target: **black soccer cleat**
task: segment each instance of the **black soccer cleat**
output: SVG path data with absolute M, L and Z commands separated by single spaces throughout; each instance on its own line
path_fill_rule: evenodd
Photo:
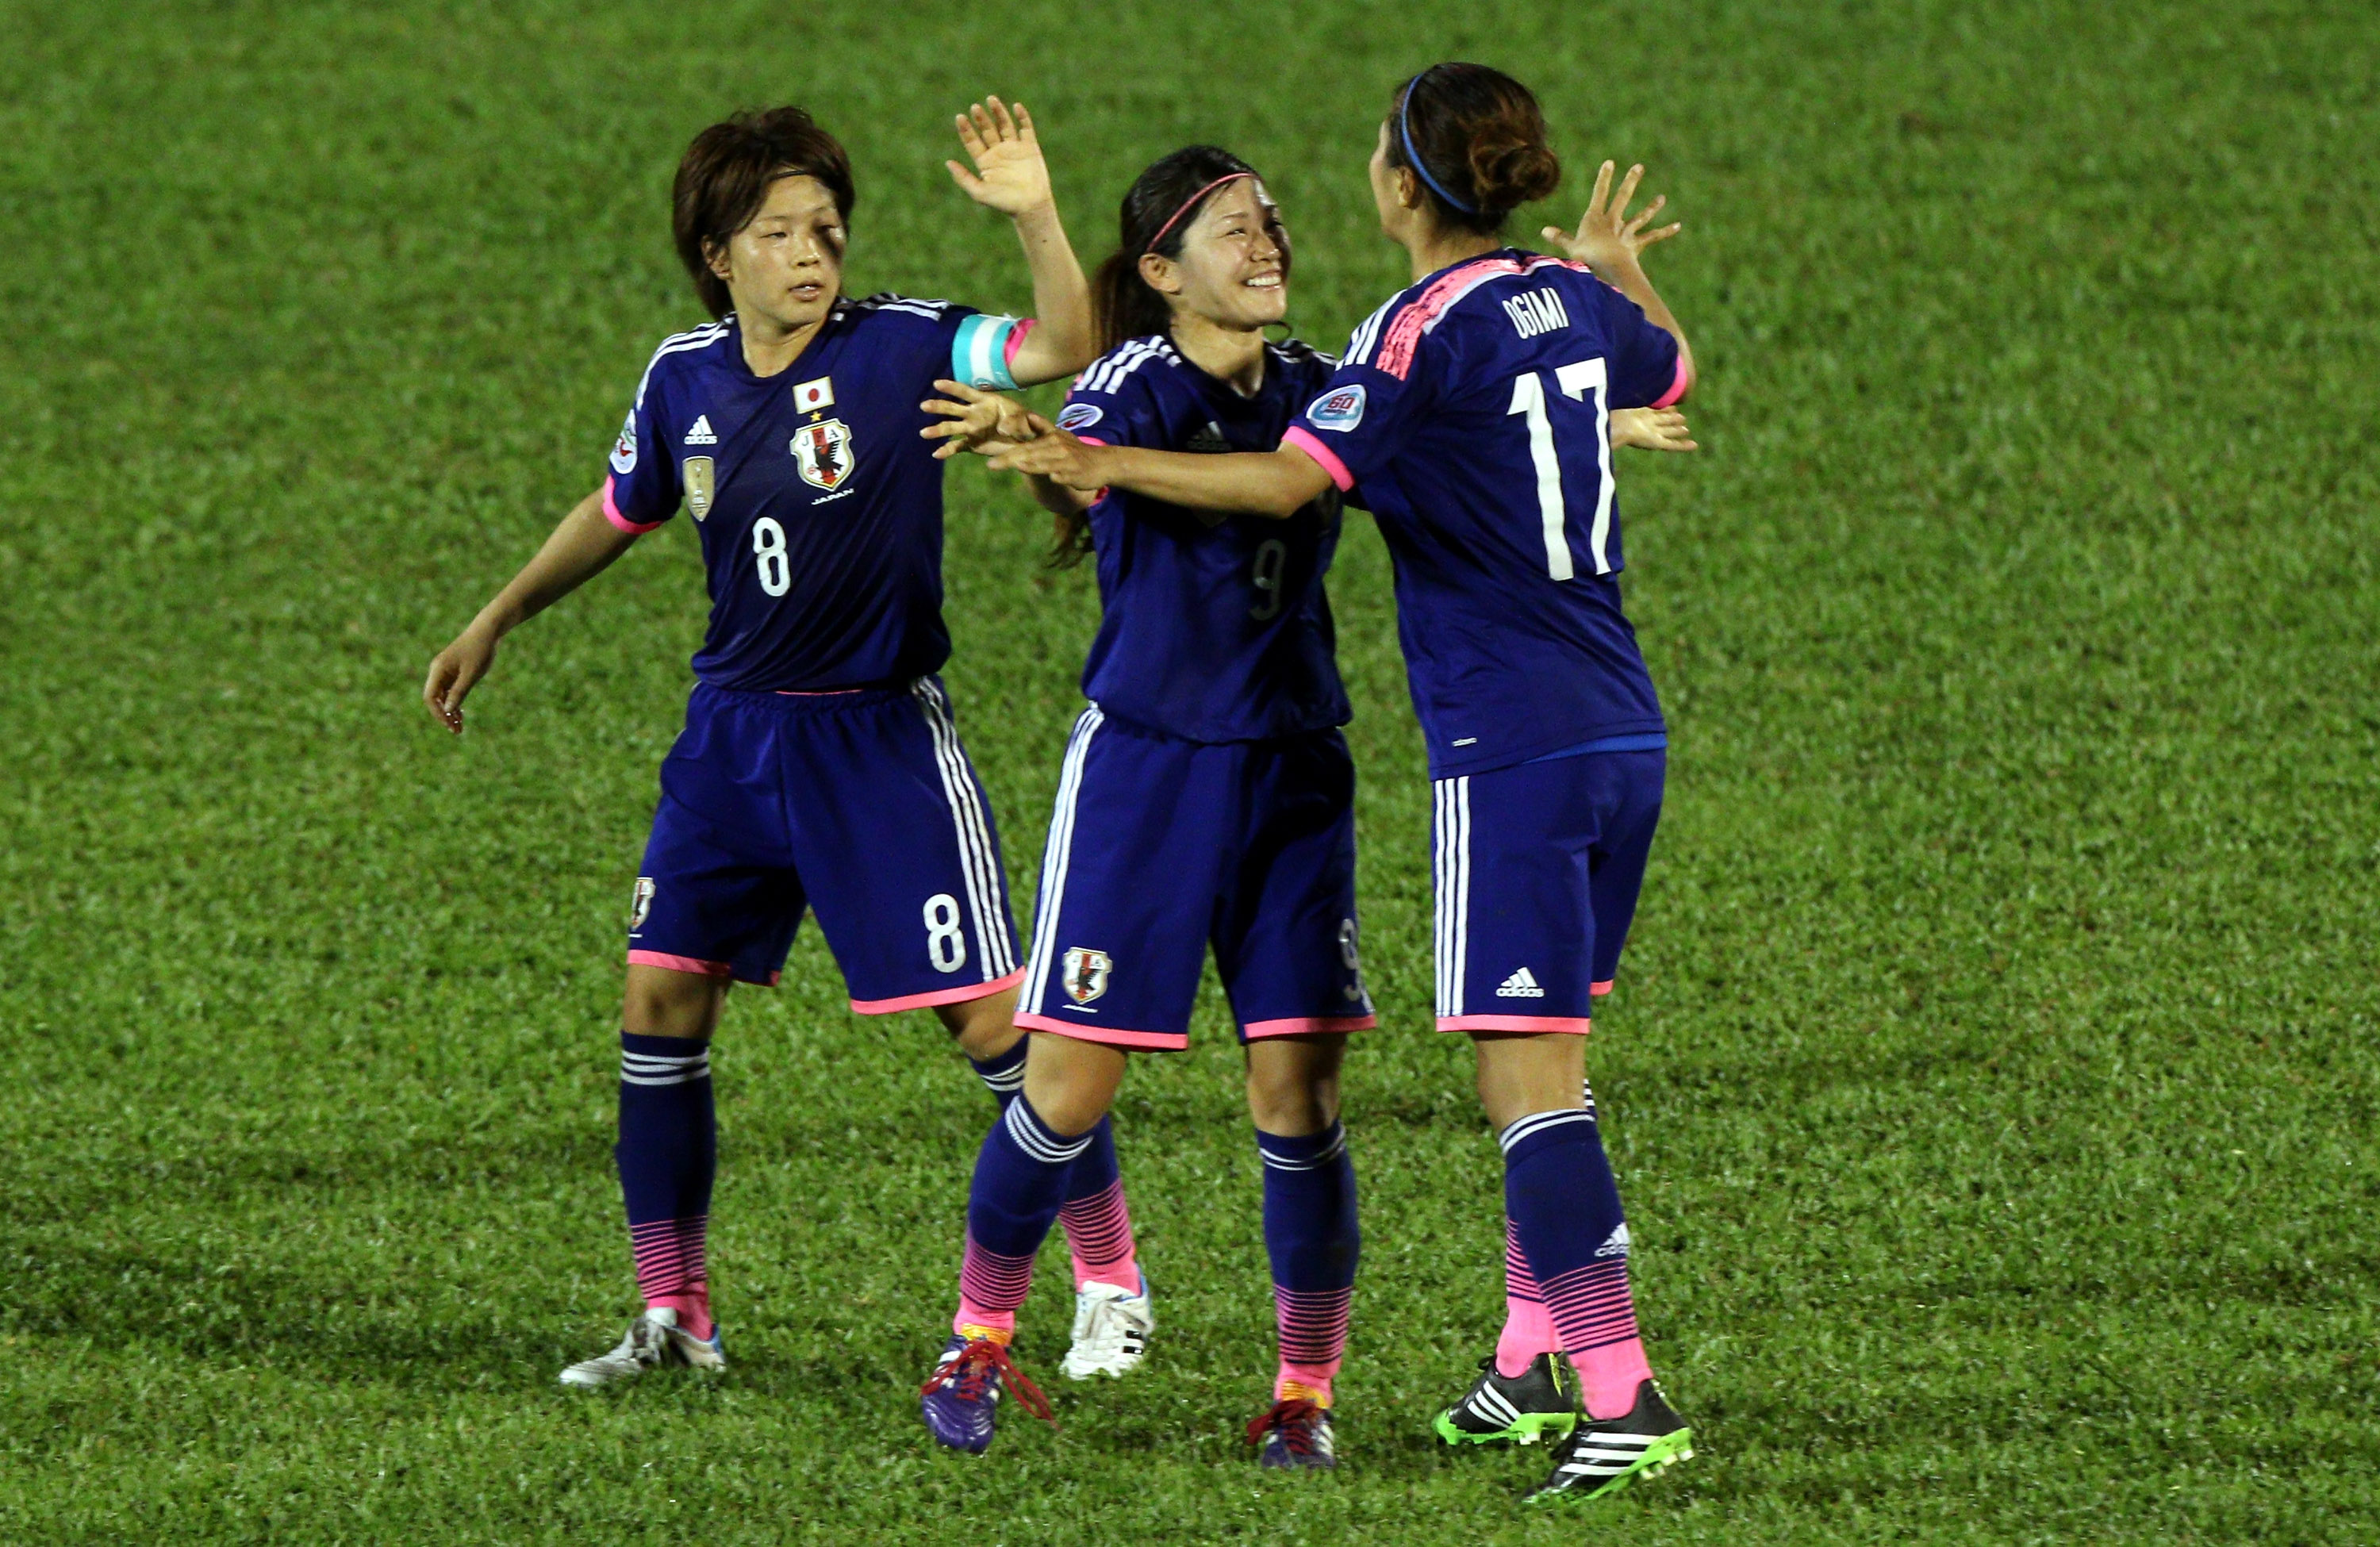
M 1614 1493 L 1694 1456 L 1687 1422 L 1668 1405 L 1654 1381 L 1640 1381 L 1633 1407 L 1625 1417 L 1609 1419 L 1581 1419 L 1560 1453 L 1548 1480 L 1526 1496 L 1526 1502 L 1585 1501 Z
M 1536 1443 L 1548 1433 L 1558 1440 L 1568 1435 L 1577 1419 L 1577 1406 L 1563 1378 L 1565 1363 L 1560 1355 L 1548 1353 L 1536 1356 L 1518 1377 L 1503 1378 L 1492 1358 L 1481 1361 L 1479 1377 L 1461 1402 L 1438 1415 L 1432 1426 L 1442 1442 L 1449 1444 Z

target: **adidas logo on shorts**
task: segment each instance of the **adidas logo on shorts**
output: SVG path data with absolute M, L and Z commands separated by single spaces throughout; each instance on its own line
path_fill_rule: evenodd
M 1544 998 L 1545 991 L 1536 981 L 1529 969 L 1524 967 L 1520 968 L 1504 981 L 1496 992 L 1497 997 L 1512 998 Z

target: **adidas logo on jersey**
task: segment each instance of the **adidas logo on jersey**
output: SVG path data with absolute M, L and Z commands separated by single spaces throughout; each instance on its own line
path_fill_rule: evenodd
M 684 438 L 684 444 L 689 445 L 709 445 L 717 444 L 718 438 L 710 425 L 706 415 L 699 416 Z
M 1185 449 L 1193 453 L 1208 454 L 1227 453 L 1232 449 L 1231 443 L 1219 425 L 1210 420 L 1202 429 L 1193 433 L 1187 441 Z
M 1524 967 L 1507 978 L 1495 993 L 1498 997 L 1512 998 L 1544 998 L 1545 991 L 1536 981 L 1529 969 Z

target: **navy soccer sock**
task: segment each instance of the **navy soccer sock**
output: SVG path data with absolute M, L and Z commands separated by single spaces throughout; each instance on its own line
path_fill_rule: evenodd
M 1280 1363 L 1276 1384 L 1276 1398 L 1305 1397 L 1328 1407 L 1332 1400 L 1332 1383 L 1343 1358 L 1352 1295 L 1360 1252 L 1355 1179 L 1342 1125 L 1336 1122 L 1320 1133 L 1293 1138 L 1257 1132 L 1264 1170 L 1264 1231 L 1275 1290 Z
M 707 1219 L 716 1166 L 716 1127 L 708 1040 L 623 1034 L 616 1155 L 638 1282 L 649 1309 L 674 1308 L 683 1328 L 700 1339 L 712 1335 L 706 1260 Z
M 988 1336 L 1005 1344 L 1013 1334 L 1015 1313 L 1029 1292 L 1034 1259 L 1063 1204 L 1069 1169 L 1093 1140 L 1089 1132 L 1069 1138 L 1052 1132 L 1021 1094 L 1006 1104 L 980 1148 L 971 1184 L 959 1309 L 953 1326 L 964 1337 Z
M 1499 1137 L 1505 1156 L 1507 1214 L 1566 1353 L 1577 1370 L 1588 1416 L 1599 1419 L 1621 1417 L 1633 1408 L 1637 1383 L 1649 1377 L 1633 1309 L 1627 1272 L 1628 1235 L 1617 1190 L 1592 1113 L 1580 1108 L 1530 1114 L 1511 1124 Z
M 1104 1117 L 1090 1135 L 1091 1142 L 1070 1169 L 1059 1221 L 1068 1241 L 1076 1289 L 1102 1282 L 1136 1293 L 1142 1288 L 1133 1228 L 1120 1176 L 1110 1118 Z M 969 1060 L 974 1069 L 1004 1109 L 1021 1094 L 1029 1037 L 1021 1037 L 1008 1052 L 990 1060 Z

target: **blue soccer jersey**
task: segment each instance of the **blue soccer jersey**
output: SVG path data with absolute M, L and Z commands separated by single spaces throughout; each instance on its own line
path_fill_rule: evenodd
M 1104 616 L 1084 668 L 1084 691 L 1109 717 L 1207 744 L 1268 738 L 1336 727 L 1351 715 L 1335 664 L 1333 626 L 1323 583 L 1340 534 L 1339 495 L 1332 492 L 1287 520 L 1190 510 L 1111 489 L 1089 511 Z M 1300 343 L 1267 347 L 1262 385 L 1247 398 L 1186 359 L 1161 335 L 1130 340 L 1097 360 L 1078 377 L 1058 423 L 1088 442 L 1173 451 L 1263 452 L 1273 450 L 1297 409 L 1330 382 L 1333 361 Z
M 942 467 L 918 432 L 931 421 L 920 406 L 940 376 L 1002 385 L 1024 324 L 941 301 L 881 295 L 837 301 L 828 321 L 788 371 L 759 378 L 747 366 L 735 317 L 667 339 L 653 355 L 612 457 L 605 513 L 622 530 L 646 532 L 685 507 L 698 526 L 712 604 L 706 639 L 692 665 L 700 680 L 723 689 L 814 691 L 905 681 L 933 673 L 948 659 L 950 641 L 941 615 Z
M 1676 340 L 1623 296 L 1577 264 L 1509 249 L 1441 270 L 1401 293 L 1357 328 L 1340 370 L 1283 436 L 1316 457 L 1342 490 L 1357 489 L 1380 526 L 1394 560 L 1401 640 L 1434 777 L 1486 771 L 1596 743 L 1657 745 L 1664 727 L 1657 697 L 1621 601 L 1621 546 L 1607 422 L 1611 410 L 1672 403 L 1685 385 Z

